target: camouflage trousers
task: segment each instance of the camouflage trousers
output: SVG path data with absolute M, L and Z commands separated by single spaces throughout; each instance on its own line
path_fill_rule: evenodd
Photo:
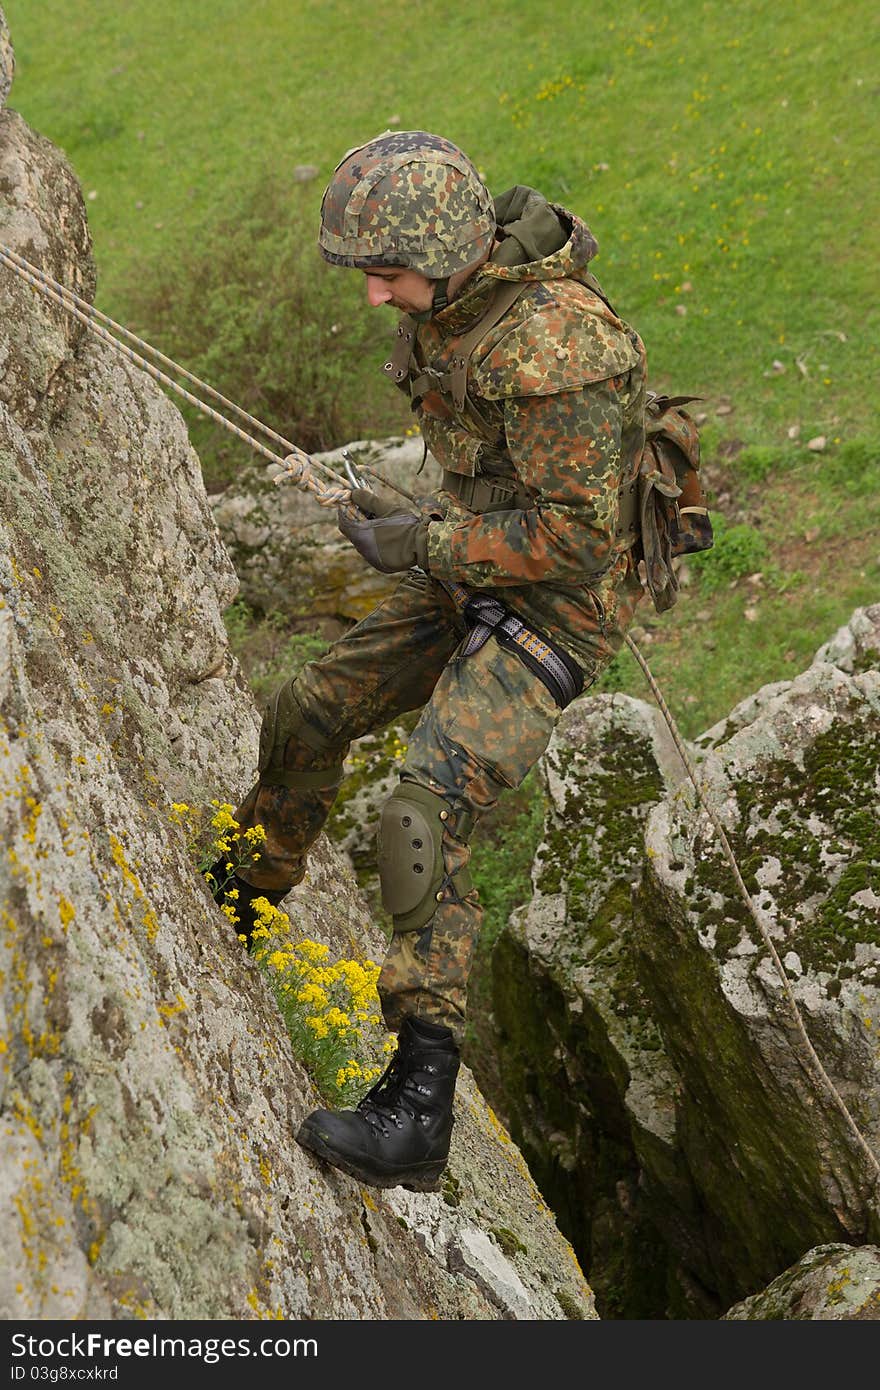
M 304 876 L 306 853 L 325 823 L 343 776 L 343 763 L 351 741 L 385 726 L 408 711 L 423 711 L 409 740 L 401 782 L 411 781 L 445 799 L 451 813 L 440 843 L 446 882 L 453 885 L 470 860 L 469 832 L 484 813 L 493 808 L 504 790 L 518 786 L 543 752 L 561 712 L 545 685 L 511 652 L 490 638 L 480 650 L 464 659 L 455 655 L 467 630 L 458 610 L 441 586 L 420 572 L 409 572 L 390 597 L 281 688 L 264 717 L 259 780 L 235 813 L 243 829 L 261 823 L 267 832 L 261 860 L 246 876 L 259 887 L 277 889 L 292 886 Z M 448 1027 L 461 1039 L 466 1009 L 467 983 L 482 916 L 477 890 L 446 893 L 427 922 L 414 930 L 393 932 L 381 970 L 379 989 L 385 1021 L 394 1032 L 407 1012 Z M 613 654 L 613 647 L 597 632 L 597 669 Z

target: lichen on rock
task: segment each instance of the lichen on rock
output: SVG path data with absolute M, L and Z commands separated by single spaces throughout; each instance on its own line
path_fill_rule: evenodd
M 849 1133 L 839 1109 L 804 1054 L 778 972 L 689 778 L 665 786 L 652 748 L 621 715 L 628 707 L 618 696 L 572 705 L 543 763 L 552 803 L 533 871 L 535 898 L 509 922 L 492 960 L 503 1091 L 496 1099 L 578 1250 L 585 1253 L 602 1314 L 628 1316 L 716 1316 L 746 1293 L 769 1282 L 812 1245 L 876 1240 L 880 1218 L 873 1195 L 874 1170 Z M 880 1151 L 880 913 L 880 672 L 873 663 L 880 644 L 880 605 L 857 611 L 799 677 L 758 690 L 693 744 L 691 756 L 700 790 L 720 818 L 813 1044 L 870 1149 Z M 635 1276 L 648 1270 L 648 1289 Z
M 725 1313 L 724 1320 L 784 1320 L 863 1321 L 880 1319 L 880 1249 L 876 1245 L 852 1246 L 839 1243 L 830 1243 L 810 1249 L 797 1263 L 773 1280 L 766 1289 L 736 1304 Z

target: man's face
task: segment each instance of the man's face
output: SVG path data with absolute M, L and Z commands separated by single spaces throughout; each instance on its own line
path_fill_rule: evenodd
M 433 303 L 434 283 L 419 272 L 409 269 L 393 267 L 381 267 L 365 271 L 368 303 L 373 307 L 385 304 L 407 313 L 420 313 L 431 309 Z

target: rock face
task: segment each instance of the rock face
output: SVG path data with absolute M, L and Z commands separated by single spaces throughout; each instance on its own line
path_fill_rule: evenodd
M 251 693 L 229 649 L 221 615 L 238 582 L 213 521 L 198 463 L 178 412 L 151 381 L 72 326 L 0 266 L 0 1112 L 0 1316 L 7 1319 L 254 1318 L 596 1318 L 591 1292 L 516 1149 L 466 1074 L 459 1089 L 453 1159 L 441 1194 L 372 1193 L 320 1164 L 292 1142 L 292 1132 L 320 1098 L 292 1048 L 265 974 L 244 953 L 212 901 L 169 812 L 172 801 L 237 800 L 253 779 L 259 726 Z M 82 196 L 63 158 L 9 109 L 0 113 L 0 239 L 87 295 L 94 282 Z M 350 869 L 324 839 L 289 907 L 304 932 L 338 953 L 381 951 Z
M 73 173 L 49 143 L 31 131 L 13 109 L 0 110 L 0 227 L 4 244 L 88 300 L 94 294 L 95 278 L 84 206 Z M 0 398 L 23 429 L 45 426 L 64 406 L 70 382 L 70 369 L 85 329 L 59 306 L 36 294 L 27 283 L 11 274 L 4 265 L 0 283 L 0 319 L 15 325 L 14 339 L 5 333 L 0 349 Z
M 261 465 L 244 470 L 234 483 L 211 499 L 214 515 L 241 582 L 241 596 L 259 612 L 282 611 L 286 616 L 306 615 L 312 628 L 315 619 L 346 623 L 362 618 L 395 586 L 395 576 L 384 576 L 371 569 L 337 530 L 335 508 L 322 508 L 312 496 L 290 484 L 275 485 Z M 420 438 L 412 437 L 375 442 L 359 441 L 346 447 L 358 468 L 370 467 L 415 496 L 432 491 L 440 483 L 437 463 L 429 456 L 422 471 L 423 446 Z M 315 456 L 340 473 L 344 473 L 343 451 L 336 450 Z M 401 506 L 409 505 L 403 496 Z
M 736 886 L 689 780 L 673 789 L 646 709 L 640 710 L 641 736 L 633 728 L 634 709 L 618 696 L 574 705 L 545 759 L 552 804 L 533 876 L 535 900 L 499 940 L 491 962 L 505 1089 L 495 1100 L 588 1268 L 604 1316 L 713 1316 L 769 1283 L 816 1245 L 876 1242 L 880 1217 L 871 1186 L 875 1170 L 852 1139 L 839 1110 L 810 1074 L 772 957 Z M 819 1056 L 870 1148 L 880 1153 L 880 912 L 880 670 L 880 605 L 856 613 L 799 678 L 760 690 L 697 742 L 698 779 L 718 812 Z
M 621 694 L 580 699 L 564 713 L 542 763 L 549 805 L 544 835 L 533 867 L 533 900 L 511 920 L 491 956 L 497 1057 L 504 1091 L 500 1103 L 543 1191 L 578 1250 L 589 1253 L 603 1316 L 664 1317 L 676 1276 L 657 1226 L 658 1212 L 686 1209 L 693 1194 L 676 1147 L 675 1101 L 680 1081 L 665 1051 L 637 970 L 633 892 L 643 873 L 645 824 L 649 811 L 680 782 L 683 770 L 658 710 Z M 677 1316 L 705 1315 L 712 1309 L 688 1287 L 678 1291 Z M 659 1175 L 651 1190 L 644 1183 L 645 1171 Z
M 737 1304 L 724 1315 L 725 1320 L 880 1320 L 880 1248 L 874 1245 L 857 1248 L 840 1244 L 826 1244 L 811 1250 L 795 1265 L 777 1278 L 762 1292 Z
M 811 1079 L 785 1006 L 782 985 L 761 934 L 735 890 L 706 818 L 689 795 L 660 805 L 649 820 L 646 840 L 649 868 L 642 897 L 644 976 L 659 1026 L 684 1082 L 678 1114 L 682 1148 L 715 1224 L 711 1253 L 715 1284 L 728 1301 L 767 1282 L 815 1244 L 876 1238 L 878 1214 L 869 1192 L 870 1175 L 844 1127 L 840 1113 Z M 750 723 L 733 714 L 731 736 L 713 746 L 699 767 L 700 780 L 720 816 L 822 1063 L 875 1153 L 880 1147 L 880 1069 L 878 1063 L 880 924 L 877 866 L 880 860 L 880 671 L 849 672 L 818 659 L 805 673 L 757 706 Z M 867 621 L 877 635 L 880 605 L 853 620 L 857 630 Z

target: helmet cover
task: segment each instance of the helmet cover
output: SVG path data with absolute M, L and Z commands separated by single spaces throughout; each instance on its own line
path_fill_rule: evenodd
M 442 137 L 419 131 L 387 132 L 348 153 L 335 170 L 322 199 L 319 245 L 322 256 L 332 264 L 368 270 L 373 267 L 392 266 L 416 270 L 430 279 L 443 279 L 475 263 L 490 249 L 496 226 L 490 195 L 471 161 L 460 148 Z

